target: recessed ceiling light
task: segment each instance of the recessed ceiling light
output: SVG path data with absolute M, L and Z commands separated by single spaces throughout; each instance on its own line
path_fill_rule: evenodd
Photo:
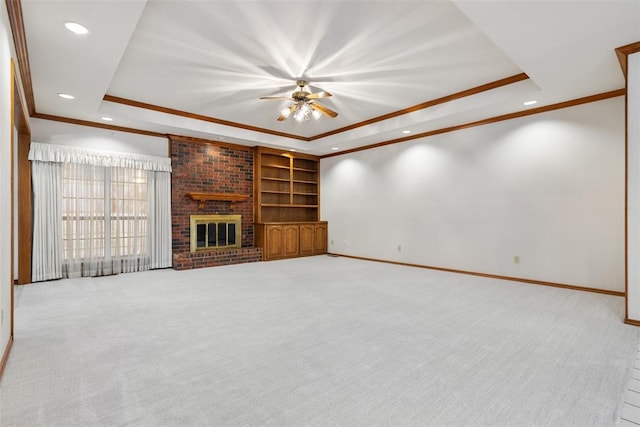
M 332 147 L 331 149 L 334 151 L 338 151 L 339 149 L 339 147 Z
M 80 24 L 79 24 L 75 22 L 67 22 L 64 24 L 67 29 L 75 34 L 80 35 L 84 35 L 89 33 L 88 29 Z
M 100 118 L 103 120 L 106 121 L 113 121 L 113 118 L 105 116 L 104 116 Z
M 58 93 L 58 96 L 65 99 L 74 99 L 76 98 L 72 95 L 65 93 Z
M 403 130 L 402 132 L 403 134 L 407 134 L 411 133 L 411 130 Z
M 527 101 L 523 103 L 523 105 L 528 106 L 533 105 L 537 103 L 537 100 L 529 100 L 531 101 Z

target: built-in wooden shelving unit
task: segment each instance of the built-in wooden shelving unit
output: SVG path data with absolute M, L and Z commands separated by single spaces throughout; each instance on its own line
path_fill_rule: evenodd
M 254 160 L 256 236 L 256 245 L 263 248 L 264 260 L 327 253 L 327 223 L 319 221 L 319 158 L 314 156 L 256 147 Z
M 283 152 L 261 148 L 257 148 L 255 161 L 256 167 L 255 173 L 256 181 L 256 218 L 258 223 L 277 222 L 314 222 L 319 220 L 319 161 L 318 157 L 295 153 Z

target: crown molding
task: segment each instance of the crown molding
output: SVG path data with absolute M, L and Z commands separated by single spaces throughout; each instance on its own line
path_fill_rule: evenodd
M 173 115 L 227 126 L 243 129 L 251 131 L 305 141 L 310 141 L 310 139 L 302 136 L 272 130 L 225 120 L 175 109 L 118 97 L 106 94 L 103 98 L 104 101 L 150 110 Z
M 532 115 L 598 101 L 625 95 L 626 91 L 624 88 L 616 90 L 558 103 L 522 111 L 515 112 L 454 126 L 429 131 L 368 145 L 325 155 L 320 157 L 321 159 L 338 156 L 361 151 L 423 138 L 464 129 Z
M 20 0 L 5 0 L 7 10 L 12 34 L 17 57 L 18 67 L 20 71 L 20 75 L 23 88 L 25 95 L 29 115 L 33 115 L 36 112 L 32 81 L 28 54 L 21 4 Z
M 106 101 L 139 108 L 212 123 L 278 136 L 309 142 L 379 122 L 462 98 L 470 96 L 529 79 L 527 73 L 520 73 L 515 75 L 484 84 L 462 91 L 432 100 L 357 123 L 310 137 L 306 137 L 238 123 L 198 114 L 128 99 L 106 94 L 102 99 Z
M 163 138 L 168 138 L 167 134 L 151 131 L 108 124 L 95 122 L 84 120 L 65 117 L 38 113 L 34 113 L 31 117 L 39 119 L 61 122 L 66 123 L 83 126 L 105 129 L 110 130 L 144 135 Z
M 311 140 L 315 140 L 361 127 L 407 114 L 424 109 L 488 91 L 525 80 L 530 78 L 525 72 L 515 75 L 458 92 L 418 104 L 414 106 L 383 115 L 367 120 L 311 137 Z

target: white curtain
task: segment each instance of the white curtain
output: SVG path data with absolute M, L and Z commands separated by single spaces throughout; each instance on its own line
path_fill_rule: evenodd
M 33 281 L 62 277 L 95 276 L 160 268 L 171 267 L 170 159 L 43 144 L 32 143 L 30 158 L 34 164 L 48 165 L 50 169 L 33 167 L 34 196 L 47 201 L 34 206 L 34 217 L 43 216 L 39 234 L 34 231 Z M 52 215 L 48 206 L 58 206 L 56 214 Z M 42 180 L 42 184 L 38 188 L 34 182 Z M 50 175 L 40 172 L 51 169 Z M 40 251 L 36 258 L 36 247 Z
M 172 241 L 171 218 L 171 177 L 169 173 L 157 171 L 148 171 L 148 193 L 150 210 L 149 213 L 149 252 L 151 256 L 151 269 L 170 267 L 172 264 Z
M 61 212 L 61 164 L 48 162 L 32 161 L 32 168 L 33 177 L 32 181 L 33 195 L 33 243 L 32 266 L 32 282 L 56 279 L 62 277 L 62 232 L 61 227 L 62 221 Z
M 131 153 L 114 152 L 84 148 L 32 142 L 30 147 L 29 160 L 63 163 L 67 163 L 90 164 L 95 166 L 114 167 L 171 172 L 171 159 Z
M 62 176 L 62 244 L 63 250 L 62 263 L 63 277 L 97 276 L 111 273 L 110 268 L 106 267 L 105 250 L 105 168 L 88 164 L 66 163 L 59 163 Z

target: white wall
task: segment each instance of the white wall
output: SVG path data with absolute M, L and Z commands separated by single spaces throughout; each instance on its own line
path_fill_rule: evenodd
M 627 319 L 640 321 L 640 262 L 637 262 L 640 258 L 640 52 L 628 56 L 627 81 L 627 112 L 628 174 L 628 261 Z
M 31 118 L 30 122 L 32 134 L 30 140 L 38 142 L 98 149 L 111 151 L 122 152 L 168 157 L 168 139 L 124 132 L 114 131 L 53 121 Z
M 624 292 L 624 98 L 617 98 L 463 130 L 321 160 L 321 218 L 329 222 L 329 250 L 334 253 L 604 289 Z
M 13 280 L 11 273 L 11 216 L 12 212 L 11 205 L 11 155 L 13 127 L 11 125 L 11 99 L 10 95 L 13 84 L 11 74 L 12 38 L 6 8 L 4 4 L 0 8 L 0 306 L 2 313 L 0 320 L 0 358 L 1 358 L 9 341 L 11 332 L 10 321 L 11 317 L 11 291 Z

